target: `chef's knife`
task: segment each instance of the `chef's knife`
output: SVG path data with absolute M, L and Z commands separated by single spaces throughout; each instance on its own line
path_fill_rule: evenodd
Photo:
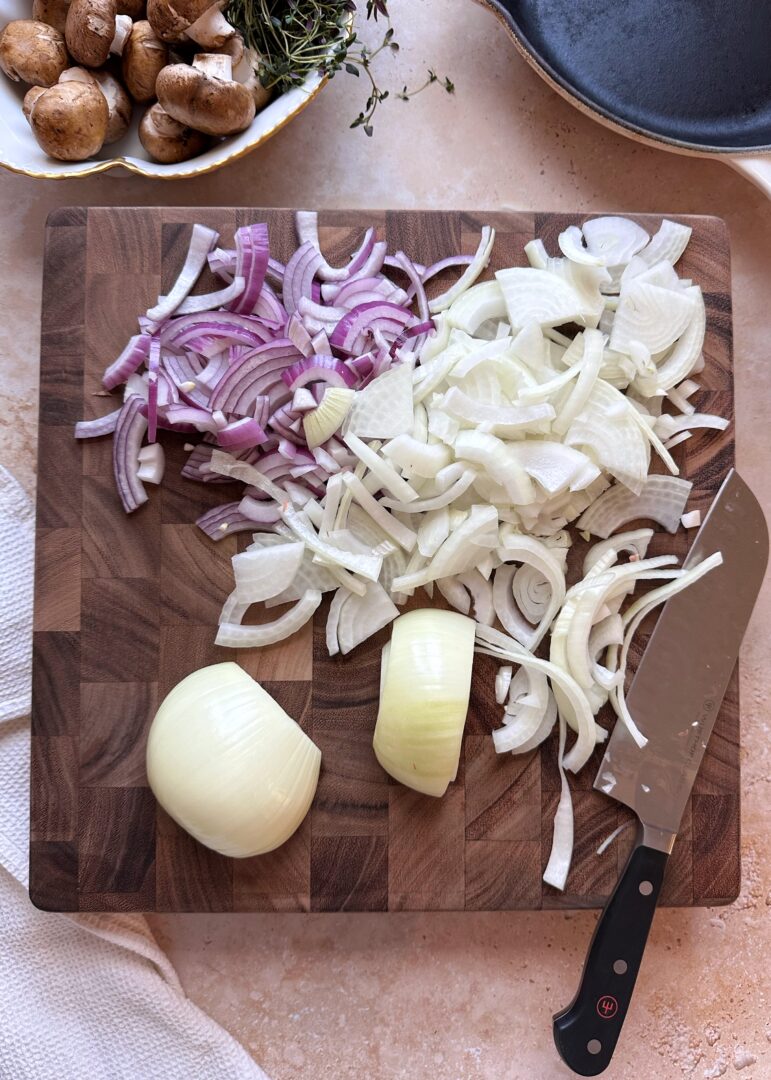
M 568 1066 L 581 1076 L 596 1076 L 609 1065 L 627 1012 L 658 899 L 667 860 L 735 663 L 768 562 L 768 531 L 757 500 L 734 469 L 724 481 L 698 533 L 684 565 L 694 565 L 717 550 L 723 553 L 723 564 L 665 603 L 626 698 L 631 713 L 648 742 L 641 750 L 623 723 L 616 723 L 593 786 L 632 809 L 640 821 L 637 844 L 598 921 L 575 998 L 568 1007 L 554 1016 L 554 1038 L 559 1053 Z

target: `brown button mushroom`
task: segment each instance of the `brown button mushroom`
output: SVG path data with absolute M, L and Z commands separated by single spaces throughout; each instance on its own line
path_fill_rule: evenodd
M 57 29 L 60 33 L 64 34 L 66 18 L 70 0 L 33 0 L 32 9 L 32 19 L 44 23 Z
M 139 137 L 143 147 L 154 160 L 164 164 L 175 164 L 189 159 L 203 152 L 211 144 L 211 140 L 205 135 L 177 121 L 167 114 L 159 104 L 155 103 L 145 113 L 139 125 Z
M 35 102 L 41 94 L 45 93 L 46 88 L 37 86 L 32 86 L 27 92 L 23 100 L 22 109 L 24 115 L 28 122 L 30 121 L 30 116 L 32 108 Z
M 148 0 L 147 9 L 147 17 L 156 33 L 162 40 L 172 43 L 190 38 L 205 48 L 218 47 L 235 34 L 235 30 L 225 19 L 221 12 L 222 0 L 212 3 L 212 0 Z
M 142 20 L 134 23 L 122 54 L 122 71 L 125 84 L 134 100 L 141 103 L 151 101 L 155 96 L 155 85 L 158 74 L 168 63 L 168 46 L 158 38 L 148 20 Z
M 131 99 L 122 84 L 109 72 L 105 70 L 93 71 L 94 77 L 107 102 L 109 114 L 107 132 L 105 138 L 105 145 L 114 143 L 121 139 L 126 133 L 131 123 L 133 108 Z
M 12 81 L 20 81 L 37 86 L 49 87 L 55 84 L 68 63 L 67 51 L 64 38 L 60 32 L 46 23 L 33 20 L 16 20 L 8 23 L 0 34 L 0 68 Z
M 120 82 L 106 70 L 94 71 L 78 67 L 66 69 L 60 78 L 60 83 L 75 81 L 98 86 L 104 96 L 108 106 L 108 125 L 104 141 L 105 145 L 116 142 L 124 136 L 130 124 L 132 115 L 132 105 L 131 100 Z
M 59 83 L 45 90 L 29 103 L 28 119 L 34 135 L 44 151 L 52 157 L 60 160 L 79 161 L 97 154 L 104 142 L 108 127 L 109 111 L 104 95 L 96 84 L 72 80 Z
M 161 71 L 156 82 L 156 92 L 160 103 L 166 112 L 181 123 L 213 136 L 224 136 L 239 132 L 247 128 L 254 118 L 256 110 L 254 98 L 246 87 L 229 77 L 223 78 L 207 74 L 199 57 L 192 66 L 178 64 L 168 66 Z M 230 58 L 225 56 L 214 56 L 217 61 L 226 61 L 224 68 L 229 67 Z
M 96 68 L 104 66 L 111 52 L 119 56 L 132 27 L 130 17 L 123 15 L 117 15 L 116 0 L 71 0 L 66 20 L 65 33 L 67 47 L 75 60 L 88 67 Z

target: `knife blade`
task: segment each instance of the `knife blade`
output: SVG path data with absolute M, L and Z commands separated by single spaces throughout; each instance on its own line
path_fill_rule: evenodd
M 629 711 L 648 742 L 641 749 L 622 722 L 615 725 L 593 786 L 633 810 L 639 819 L 638 839 L 626 866 L 596 925 L 575 999 L 554 1017 L 554 1037 L 559 1053 L 567 1065 L 582 1076 L 599 1075 L 610 1063 L 630 1002 L 656 906 L 668 857 L 734 667 L 768 562 L 768 530 L 756 498 L 735 470 L 731 470 L 716 496 L 683 566 L 694 566 L 716 551 L 722 552 L 723 564 L 665 603 L 627 695 Z

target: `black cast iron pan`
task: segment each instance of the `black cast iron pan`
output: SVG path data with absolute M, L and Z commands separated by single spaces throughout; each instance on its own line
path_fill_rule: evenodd
M 771 195 L 771 2 L 767 0 L 479 0 L 504 22 L 525 58 L 551 85 L 585 112 L 631 137 L 686 154 L 719 155 Z

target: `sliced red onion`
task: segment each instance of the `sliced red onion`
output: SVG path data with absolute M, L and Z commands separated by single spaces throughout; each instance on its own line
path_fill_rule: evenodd
M 174 352 L 164 349 L 162 353 L 161 361 L 163 369 L 168 373 L 178 387 L 188 382 L 197 381 L 197 377 L 206 365 L 206 361 L 194 353 L 187 352 L 183 354 Z
M 215 435 L 220 429 L 209 410 L 187 405 L 179 404 L 177 405 L 170 405 L 163 409 L 163 420 L 173 428 L 180 428 L 190 426 L 200 432 L 210 432 Z
M 313 336 L 312 343 L 313 348 L 312 352 L 317 355 L 330 355 L 332 350 L 330 345 L 328 336 L 325 330 L 322 330 Z
M 315 302 L 304 296 L 299 299 L 298 311 L 306 327 L 314 323 L 312 332 L 317 332 L 322 328 L 326 328 L 331 332 L 337 324 L 345 315 L 347 309 L 328 306 Z
M 161 347 L 158 339 L 152 338 L 150 345 L 147 364 L 148 368 L 147 426 L 148 442 L 152 444 L 156 441 L 158 413 L 158 375 L 160 364 L 160 353 Z
M 385 299 L 400 305 L 406 302 L 407 294 L 396 286 L 385 277 L 373 277 L 369 278 L 359 278 L 345 283 L 337 289 L 337 294 L 333 299 L 334 305 L 348 309 L 362 302 L 361 298 L 366 295 L 375 294 L 377 299 Z M 322 289 L 322 296 L 324 294 L 325 285 Z
M 278 331 L 284 331 L 289 317 L 278 297 L 266 281 L 251 313 L 263 321 L 266 325 Z
M 228 368 L 213 390 L 210 401 L 211 408 L 247 416 L 257 397 L 269 393 L 280 379 L 279 373 L 300 358 L 298 351 L 289 339 L 278 339 L 251 351 L 235 364 Z M 271 397 L 271 407 L 275 408 L 276 394 Z M 289 398 L 285 395 L 281 405 Z
M 220 380 L 231 363 L 235 362 L 233 358 L 234 353 L 244 354 L 250 350 L 241 346 L 231 346 L 226 353 L 220 353 L 210 359 L 205 368 L 197 375 L 195 380 L 198 385 L 210 393 L 213 388 Z
M 293 390 L 306 386 L 310 383 L 317 382 L 323 382 L 331 386 L 352 388 L 356 382 L 356 377 L 344 363 L 331 356 L 315 356 L 304 358 L 283 371 L 280 378 Z
M 111 390 L 125 382 L 130 375 L 137 371 L 147 358 L 149 352 L 151 337 L 145 333 L 132 336 L 124 349 L 112 364 L 107 367 L 102 377 L 102 383 L 106 390 Z
M 281 509 L 274 501 L 266 501 L 263 492 L 261 502 L 249 495 L 245 495 L 238 505 L 240 513 L 249 521 L 253 529 L 255 524 L 270 525 L 277 523 L 281 518 Z
M 270 398 L 266 395 L 262 395 L 255 398 L 254 409 L 254 418 L 263 428 L 267 425 L 270 413 Z
M 145 405 L 141 397 L 132 394 L 123 405 L 116 423 L 113 445 L 113 468 L 116 485 L 124 510 L 129 514 L 149 499 L 144 487 L 137 475 L 139 464 L 138 455 L 147 426 L 147 421 L 142 412 Z
M 245 279 L 240 276 L 236 276 L 231 283 L 224 288 L 213 292 L 189 295 L 178 307 L 175 314 L 181 315 L 214 310 L 238 300 L 242 296 L 245 286 Z
M 317 403 L 311 391 L 303 387 L 299 387 L 294 393 L 291 405 L 292 411 L 296 413 L 304 413 L 312 410 L 316 407 Z
M 197 519 L 196 524 L 211 539 L 216 542 L 231 534 L 248 531 L 254 531 L 255 520 L 244 515 L 239 502 L 232 502 L 211 509 Z
M 395 357 L 397 353 L 404 345 L 408 340 L 417 339 L 414 345 L 414 352 L 418 354 L 423 343 L 424 336 L 435 331 L 435 322 L 430 318 L 425 321 L 404 329 L 393 342 L 389 350 L 390 357 Z
M 346 365 L 352 370 L 358 379 L 365 378 L 371 374 L 374 366 L 374 354 L 369 352 L 356 357 L 352 357 L 345 361 Z
M 294 462 L 297 456 L 298 449 L 296 444 L 285 438 L 281 438 L 279 441 L 278 452 L 290 462 Z
M 258 445 L 267 441 L 267 436 L 261 425 L 253 418 L 246 417 L 231 422 L 217 432 L 218 443 L 224 449 L 232 451 L 243 450 Z
M 387 255 L 384 260 L 384 265 L 391 269 L 404 270 L 394 256 Z M 414 264 L 419 273 L 424 274 L 427 268 L 420 263 L 414 262 Z
M 474 260 L 475 256 L 471 255 L 460 255 L 445 258 L 421 270 L 416 264 L 414 264 L 421 274 L 424 285 L 434 277 L 445 270 L 466 267 L 470 265 Z M 407 295 L 415 295 L 409 289 Z
M 255 316 L 220 311 L 199 313 L 174 319 L 160 334 L 161 344 L 181 352 L 188 346 L 208 357 L 222 350 L 230 343 L 241 344 L 256 347 L 271 340 L 271 332 Z
M 315 276 L 324 261 L 320 253 L 311 243 L 304 243 L 293 255 L 286 267 L 283 284 L 283 300 L 285 309 L 290 316 L 298 309 L 300 298 L 305 297 L 312 298 L 312 284 Z
M 298 211 L 296 215 L 296 226 L 298 239 L 301 244 L 311 244 L 320 257 L 319 276 L 324 281 L 337 280 L 345 280 L 360 269 L 366 262 L 370 255 L 375 242 L 375 230 L 371 228 L 367 230 L 359 248 L 354 254 L 346 267 L 342 268 L 333 268 L 321 254 L 318 232 L 318 213 L 310 211 Z
M 296 311 L 289 319 L 286 328 L 286 333 L 287 337 L 304 357 L 312 354 L 314 350 L 310 334 L 303 325 L 302 321 Z
M 304 445 L 305 441 L 302 431 L 301 421 L 296 418 L 293 411 L 289 405 L 285 405 L 275 410 L 269 420 L 269 427 L 282 438 L 296 445 Z
M 365 350 L 368 341 L 376 328 L 383 333 L 395 336 L 414 320 L 410 312 L 396 305 L 383 301 L 356 306 L 340 321 L 329 339 L 333 348 L 339 348 L 350 353 L 359 354 Z
M 429 308 L 424 285 L 420 273 L 415 265 L 402 250 L 396 253 L 395 258 L 410 281 L 412 293 L 417 302 L 418 312 L 421 322 L 426 323 L 429 319 Z
M 271 257 L 268 260 L 267 278 L 275 287 L 282 288 L 286 267 L 283 263 Z
M 202 271 L 210 251 L 217 243 L 218 235 L 215 231 L 199 224 L 194 224 L 192 232 L 189 247 L 182 269 L 170 292 L 165 296 L 159 297 L 157 304 L 146 312 L 146 317 L 157 324 L 171 316 L 192 290 Z
M 119 416 L 121 415 L 122 410 L 118 409 L 104 416 L 88 421 L 82 421 L 75 424 L 75 437 L 78 439 L 97 437 L 113 433 L 115 431 Z
M 231 280 L 235 272 L 237 258 L 235 249 L 225 249 L 217 247 L 207 255 L 207 259 L 210 270 L 216 275 L 227 280 Z
M 160 368 L 157 373 L 158 381 L 158 406 L 165 406 L 178 403 L 180 399 L 180 391 L 178 387 L 166 370 Z
M 239 297 L 228 304 L 229 311 L 244 314 L 252 312 L 260 297 L 267 271 L 269 256 L 269 246 L 268 227 L 264 222 L 238 228 L 235 235 L 236 253 L 236 279 L 242 277 L 245 282 L 243 291 Z
M 367 259 L 358 270 L 350 275 L 349 280 L 355 280 L 373 277 L 380 273 L 387 253 L 387 244 L 384 242 L 378 242 L 373 245 L 372 251 Z

